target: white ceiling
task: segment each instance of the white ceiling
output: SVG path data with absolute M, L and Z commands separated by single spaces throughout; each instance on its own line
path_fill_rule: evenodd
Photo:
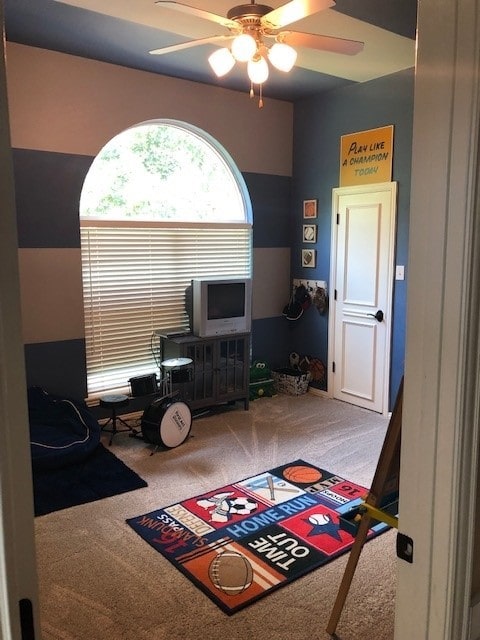
M 308 49 L 298 49 L 297 66 L 358 82 L 362 82 L 393 73 L 414 66 L 415 48 L 414 42 L 410 39 L 343 14 L 331 9 L 327 9 L 290 25 L 287 29 L 363 41 L 365 45 L 364 50 L 355 56 L 343 55 Z M 227 30 L 209 21 L 157 5 L 151 0 L 56 0 L 67 4 L 131 22 L 169 32 L 178 37 L 178 42 L 217 35 L 229 34 Z M 230 0 L 189 0 L 186 4 L 224 16 L 235 3 Z M 268 5 L 275 8 L 285 3 L 281 0 L 271 0 Z M 203 45 L 198 48 L 198 55 L 204 55 L 206 64 L 207 53 L 202 53 Z M 163 45 L 159 38 L 159 46 Z
M 158 56 L 149 55 L 150 50 L 214 35 L 229 35 L 227 29 L 215 23 L 154 4 L 156 0 L 3 0 L 5 7 L 5 27 L 7 40 L 161 74 L 178 77 L 241 91 L 249 91 L 249 84 L 244 65 L 237 64 L 227 76 L 217 79 L 208 65 L 207 58 L 216 48 L 214 44 L 206 44 Z M 320 12 L 288 26 L 290 30 L 363 41 L 366 45 L 361 53 L 350 56 L 297 47 L 298 55 L 296 67 L 288 75 L 271 68 L 269 78 L 263 88 L 263 95 L 293 101 L 354 82 L 363 82 L 413 67 L 415 63 L 415 38 L 416 0 L 336 0 L 335 7 Z M 230 8 L 243 0 L 181 0 L 195 7 L 224 16 Z M 284 4 L 286 0 L 262 0 L 274 9 Z

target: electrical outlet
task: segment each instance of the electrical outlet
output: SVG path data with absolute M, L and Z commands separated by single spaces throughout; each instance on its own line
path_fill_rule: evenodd
M 395 275 L 395 279 L 398 280 L 404 280 L 404 266 L 402 265 L 398 265 L 396 266 Z

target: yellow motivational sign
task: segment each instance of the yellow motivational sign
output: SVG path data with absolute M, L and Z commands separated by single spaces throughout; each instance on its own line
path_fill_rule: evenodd
M 339 186 L 348 186 L 380 182 L 390 182 L 392 177 L 393 129 L 393 125 L 341 136 L 340 171 L 340 177 Z

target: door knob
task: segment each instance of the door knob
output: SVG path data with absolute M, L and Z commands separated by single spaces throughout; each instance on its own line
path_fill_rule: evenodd
M 367 315 L 375 318 L 378 322 L 382 322 L 384 318 L 384 314 L 382 310 L 378 310 L 375 314 L 367 314 Z

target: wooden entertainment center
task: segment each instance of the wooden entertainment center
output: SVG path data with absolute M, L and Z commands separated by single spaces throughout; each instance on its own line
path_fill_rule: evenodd
M 173 358 L 191 358 L 190 372 L 186 381 L 177 382 L 173 373 L 173 389 L 180 391 L 180 396 L 193 410 L 218 404 L 242 400 L 246 411 L 249 405 L 250 333 L 239 333 L 233 334 L 204 338 L 189 334 L 170 336 L 162 336 L 161 341 L 161 357 L 163 361 Z

